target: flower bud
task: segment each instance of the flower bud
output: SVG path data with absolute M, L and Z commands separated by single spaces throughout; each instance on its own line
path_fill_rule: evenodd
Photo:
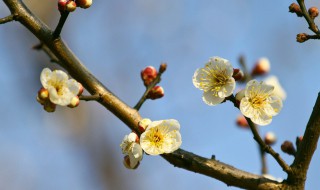
M 66 11 L 71 12 L 75 11 L 75 10 L 77 6 L 75 2 L 70 0 L 70 1 L 67 2 L 66 7 Z
M 145 86 L 148 86 L 157 76 L 157 71 L 154 67 L 150 66 L 147 67 L 141 71 L 141 77 L 143 81 Z
M 44 102 L 44 110 L 50 113 L 50 112 L 54 112 L 56 108 L 56 104 L 52 103 L 52 102 L 48 100 Z
M 270 63 L 268 59 L 266 58 L 260 58 L 256 63 L 252 71 L 252 76 L 263 75 L 269 72 L 270 70 Z
M 236 81 L 242 80 L 244 77 L 244 73 L 239 69 L 233 69 L 233 75 L 232 76 L 235 80 Z
M 289 12 L 293 13 L 297 13 L 295 14 L 299 17 L 302 17 L 303 15 L 303 14 L 301 10 L 299 5 L 295 3 L 292 3 L 289 7 Z
M 153 100 L 158 99 L 164 96 L 164 89 L 160 86 L 156 86 L 152 88 L 149 92 L 147 96 L 148 99 L 152 99 Z
M 131 161 L 129 156 L 127 154 L 124 158 L 123 162 L 124 166 L 128 169 L 136 169 L 139 165 L 141 163 L 138 162 L 137 161 L 135 165 L 134 166 L 131 162 L 133 161 Z
M 38 102 L 42 105 L 44 105 L 44 104 L 46 100 L 43 100 L 39 98 L 39 96 L 36 97 L 36 98 Z M 48 100 L 47 99 L 47 101 L 48 101 Z
M 80 83 L 79 84 L 79 91 L 77 95 L 79 96 L 83 93 L 84 89 L 83 85 Z
M 145 118 L 141 120 L 140 120 L 138 124 L 139 128 L 140 131 L 143 132 L 145 131 L 148 126 L 152 121 L 150 119 L 146 118 Z
M 266 134 L 264 138 L 264 142 L 268 145 L 273 145 L 276 141 L 277 140 L 276 136 L 273 132 L 270 132 L 266 133 Z
M 240 103 L 243 97 L 244 99 L 245 95 L 245 89 L 240 90 L 238 93 L 237 93 L 235 97 L 238 104 L 240 104 Z
M 69 0 L 59 0 L 58 3 L 58 9 L 61 13 L 62 12 L 66 11 L 67 4 Z
M 249 126 L 246 119 L 243 115 L 239 115 L 236 120 L 236 123 L 239 127 L 248 129 L 249 127 Z
M 292 142 L 288 141 L 285 141 L 281 146 L 281 150 L 286 153 L 290 155 L 295 155 L 296 153 L 296 151 L 294 147 Z
M 77 5 L 78 6 L 85 9 L 90 7 L 92 4 L 92 0 L 77 0 L 75 1 Z
M 300 43 L 302 43 L 308 40 L 309 40 L 308 34 L 304 33 L 299 33 L 298 35 L 297 33 L 296 41 Z
M 310 16 L 313 20 L 315 18 L 319 15 L 319 11 L 317 7 L 312 7 L 310 8 L 309 8 L 308 12 Z
M 161 73 L 165 72 L 166 68 L 167 68 L 167 64 L 166 63 L 162 63 L 160 66 L 159 71 Z
M 72 98 L 70 104 L 69 103 L 68 107 L 73 108 L 77 107 L 79 105 L 80 101 L 79 97 L 77 96 L 76 96 Z
M 49 97 L 49 93 L 47 89 L 43 88 L 41 88 L 38 92 L 38 98 L 41 100 L 47 100 Z
M 296 138 L 296 146 L 298 150 L 299 148 L 299 147 L 303 139 L 303 136 L 300 136 Z

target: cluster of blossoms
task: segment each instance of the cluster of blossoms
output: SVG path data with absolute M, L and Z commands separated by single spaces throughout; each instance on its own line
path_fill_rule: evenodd
M 83 9 L 89 8 L 92 4 L 92 0 L 59 0 L 58 3 L 58 8 L 60 12 L 71 12 L 75 11 L 76 7 L 85 8 Z
M 154 121 L 153 122 L 149 119 L 144 119 L 139 122 L 139 129 L 144 132 L 140 135 L 140 140 L 136 133 L 133 132 L 125 136 L 120 146 L 122 148 L 122 152 L 126 155 L 123 162 L 126 167 L 130 169 L 136 169 L 141 161 L 143 156 L 143 151 L 150 155 L 156 155 L 175 152 L 181 145 L 182 143 L 181 135 L 179 131 L 180 129 L 180 125 L 178 121 L 173 119 L 166 120 Z
M 269 83 L 252 80 L 248 82 L 245 89 L 236 94 L 236 99 L 240 102 L 239 107 L 243 115 L 251 119 L 255 123 L 259 125 L 267 125 L 272 121 L 272 117 L 278 114 L 282 108 L 282 98 L 285 98 L 285 94 L 276 78 L 274 77 L 270 79 Z M 203 101 L 210 106 L 217 105 L 224 101 L 228 97 L 232 95 L 235 88 L 235 81 L 240 79 L 239 76 L 243 76 L 239 70 L 240 69 L 234 69 L 228 60 L 218 57 L 211 57 L 204 68 L 200 68 L 195 71 L 193 78 L 193 85 L 203 91 Z M 268 60 L 264 58 L 258 61 L 260 62 L 254 68 L 251 75 L 260 75 L 269 71 L 270 67 Z M 240 125 L 245 125 L 244 121 L 239 121 Z M 275 91 L 275 85 L 278 85 L 277 91 Z
M 42 105 L 43 105 L 45 110 L 49 112 L 54 112 L 56 105 L 67 106 L 73 108 L 79 105 L 80 100 L 79 99 L 79 95 L 81 95 L 83 91 L 83 87 L 80 83 L 73 79 L 69 79 L 68 75 L 64 72 L 60 70 L 56 70 L 52 71 L 46 68 L 41 71 L 40 80 L 43 87 L 38 91 L 37 101 Z
M 147 87 L 157 78 L 158 74 L 157 70 L 153 67 L 151 66 L 149 66 L 145 68 L 141 71 L 141 78 L 144 83 L 145 86 Z M 153 100 L 161 98 L 164 96 L 164 89 L 160 86 L 154 86 L 149 92 L 147 96 L 148 99 L 152 99 Z M 161 65 L 160 69 L 166 66 Z

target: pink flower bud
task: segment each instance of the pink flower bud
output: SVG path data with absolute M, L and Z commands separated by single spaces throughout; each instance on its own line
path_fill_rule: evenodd
M 157 71 L 154 67 L 150 66 L 147 67 L 141 71 L 141 77 L 143 81 L 145 86 L 148 86 L 157 76 Z
M 299 33 L 298 35 L 297 33 L 296 40 L 297 42 L 302 43 L 308 40 L 309 40 L 309 35 L 305 33 Z
M 289 7 L 289 12 L 293 13 L 297 13 L 295 14 L 299 17 L 302 17 L 303 15 L 303 14 L 301 10 L 299 5 L 295 3 L 292 3 Z
M 75 11 L 75 10 L 77 6 L 75 2 L 70 0 L 70 1 L 67 2 L 66 7 L 66 11 L 71 12 Z
M 239 115 L 236 120 L 236 123 L 239 127 L 247 129 L 249 128 L 249 126 L 247 122 L 245 117 L 243 115 Z
M 44 110 L 50 113 L 50 112 L 54 112 L 56 108 L 56 104 L 53 103 L 48 100 L 44 102 Z
M 49 93 L 47 89 L 43 88 L 41 88 L 38 92 L 38 98 L 41 100 L 47 100 L 49 97 Z
M 156 86 L 152 88 L 149 92 L 147 96 L 148 99 L 152 99 L 153 100 L 158 99 L 164 96 L 164 89 L 160 86 Z
M 252 76 L 259 75 L 263 75 L 269 72 L 270 70 L 270 63 L 268 59 L 266 58 L 262 58 L 258 60 L 255 65 L 252 71 Z
M 58 3 L 58 10 L 61 12 L 66 11 L 67 4 L 69 0 L 59 0 Z
M 78 6 L 85 9 L 90 7 L 92 4 L 92 0 L 77 0 L 75 1 L 77 5 Z
M 68 106 L 68 107 L 73 108 L 77 107 L 79 105 L 80 101 L 80 100 L 78 96 L 76 96 L 72 98 L 71 102 Z
M 276 141 L 277 140 L 276 136 L 273 132 L 270 132 L 266 133 L 266 134 L 264 138 L 264 142 L 268 145 L 273 145 Z
M 79 96 L 83 93 L 84 89 L 83 85 L 80 83 L 79 82 L 79 87 L 80 85 L 78 95 Z
M 150 119 L 146 118 L 142 119 L 140 122 L 139 120 L 138 127 L 139 125 L 139 130 L 142 132 L 144 132 L 148 126 L 152 121 Z

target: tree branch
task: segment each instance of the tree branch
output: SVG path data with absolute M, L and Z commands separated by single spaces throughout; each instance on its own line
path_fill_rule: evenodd
M 4 24 L 8 22 L 14 21 L 16 16 L 17 15 L 11 14 L 13 15 L 6 16 L 8 17 L 0 18 L 0 24 Z
M 300 184 L 304 184 L 306 179 L 307 171 L 313 155 L 317 147 L 317 145 L 320 133 L 320 93 L 319 93 L 311 115 L 306 128 L 303 138 L 302 142 L 299 143 L 299 147 L 292 165 L 293 174 L 289 175 L 288 177 L 288 181 L 294 183 Z
M 313 19 L 311 18 L 307 10 L 305 5 L 304 0 L 297 0 L 298 3 L 302 12 L 303 16 L 308 23 L 309 27 L 309 29 L 315 33 L 315 34 L 319 36 L 320 34 L 319 30 Z

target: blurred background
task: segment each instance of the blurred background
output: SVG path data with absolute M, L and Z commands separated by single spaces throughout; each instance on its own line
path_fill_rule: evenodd
M 259 174 L 261 169 L 259 152 L 250 132 L 235 125 L 235 120 L 239 113 L 229 102 L 215 107 L 208 106 L 201 100 L 202 92 L 194 87 L 191 79 L 196 68 L 203 67 L 210 56 L 220 56 L 229 60 L 235 67 L 239 67 L 238 59 L 240 55 L 245 55 L 249 69 L 261 57 L 267 57 L 271 63 L 271 74 L 278 77 L 287 94 L 283 109 L 273 120 L 271 125 L 260 128 L 262 135 L 269 131 L 276 133 L 278 140 L 273 149 L 279 152 L 281 143 L 286 140 L 294 141 L 296 137 L 302 135 L 320 89 L 320 41 L 313 40 L 300 44 L 295 41 L 296 34 L 304 32 L 310 33 L 305 20 L 287 12 L 292 1 L 264 1 L 263 3 L 253 0 L 242 1 L 194 0 L 147 0 L 107 0 L 101 1 L 95 0 L 89 9 L 78 9 L 70 15 L 62 32 L 62 37 L 93 74 L 121 99 L 131 106 L 135 105 L 144 91 L 144 87 L 140 77 L 141 69 L 151 64 L 157 68 L 161 62 L 168 62 L 168 68 L 161 83 L 165 91 L 165 97 L 156 101 L 147 101 L 141 109 L 141 115 L 155 120 L 174 118 L 180 121 L 183 140 L 182 148 L 205 157 L 215 155 L 216 159 L 250 172 Z M 79 107 L 75 109 L 60 107 L 53 113 L 46 113 L 36 99 L 36 94 L 41 86 L 39 78 L 41 70 L 45 67 L 53 69 L 60 67 L 52 63 L 44 53 L 32 50 L 33 45 L 40 43 L 29 31 L 17 22 L 0 25 L 0 93 L 0 189 L 9 190 L 67 190 L 71 189 L 82 190 L 131 189 L 135 190 L 186 189 L 238 189 L 226 185 L 214 179 L 174 167 L 158 156 L 145 156 L 137 170 L 127 170 L 122 163 L 123 156 L 119 146 L 124 136 L 130 132 L 129 128 L 100 105 L 94 102 L 81 102 Z M 56 5 L 58 1 L 46 0 L 38 1 L 24 0 L 30 9 L 53 29 L 59 21 L 59 14 Z M 305 189 L 314 189 L 320 186 L 320 150 L 317 149 L 311 163 Z M 271 175 L 277 178 L 286 178 L 285 174 L 272 157 L 268 156 L 268 168 Z M 0 17 L 6 17 L 10 12 L 1 0 L 0 5 Z M 320 6 L 319 1 L 307 1 L 307 7 Z M 289 164 L 294 158 L 280 153 Z

